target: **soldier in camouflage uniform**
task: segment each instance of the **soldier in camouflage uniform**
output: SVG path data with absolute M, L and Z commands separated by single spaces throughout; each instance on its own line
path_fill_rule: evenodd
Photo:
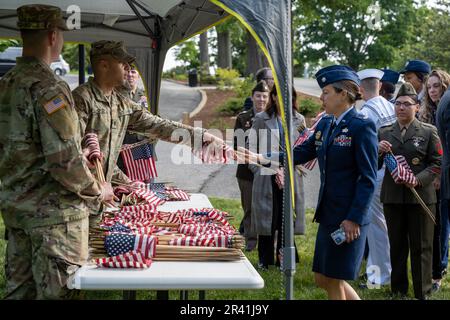
M 98 184 L 87 167 L 82 155 L 80 134 L 77 114 L 73 107 L 73 99 L 68 85 L 55 75 L 49 67 L 50 63 L 59 56 L 63 45 L 62 30 L 68 30 L 59 8 L 45 5 L 28 5 L 17 8 L 18 23 L 23 41 L 23 57 L 17 58 L 17 65 L 0 80 L 0 208 L 6 229 L 7 243 L 5 274 L 7 285 L 5 299 L 57 299 L 71 297 L 66 285 L 68 278 L 87 258 L 88 223 L 86 201 L 112 200 L 112 186 Z
M 104 40 L 93 43 L 91 47 L 90 58 L 94 76 L 89 78 L 88 82 L 78 87 L 72 92 L 82 129 L 84 134 L 93 132 L 97 134 L 99 140 L 100 148 L 104 155 L 103 169 L 105 173 L 106 181 L 117 180 L 116 175 L 123 176 L 123 172 L 118 169 L 116 165 L 124 137 L 127 130 L 147 137 L 152 140 L 157 139 L 178 143 L 185 143 L 193 146 L 204 141 L 208 143 L 214 141 L 218 144 L 223 144 L 223 141 L 199 128 L 194 128 L 183 124 L 158 117 L 154 115 L 137 103 L 121 94 L 116 88 L 123 86 L 126 80 L 126 75 L 130 65 L 134 62 L 135 58 L 127 53 L 122 42 Z M 182 132 L 190 134 L 190 139 L 185 139 L 180 135 L 180 141 L 171 141 L 172 133 L 178 129 Z M 94 218 L 91 223 L 96 223 Z

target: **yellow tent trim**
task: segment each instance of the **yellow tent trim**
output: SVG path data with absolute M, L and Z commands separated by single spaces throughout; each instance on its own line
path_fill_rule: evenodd
M 288 132 L 287 128 L 287 124 L 285 118 L 284 105 L 280 88 L 281 88 L 279 82 L 274 66 L 272 59 L 267 49 L 262 41 L 253 29 L 241 16 L 231 9 L 226 6 L 218 0 L 209 0 L 209 1 L 222 8 L 229 13 L 234 16 L 247 28 L 254 38 L 267 58 L 274 75 L 274 81 L 279 93 L 278 96 L 278 100 L 280 104 L 280 108 L 282 119 L 282 124 L 284 132 Z M 294 178 L 293 173 L 289 166 L 289 171 L 291 190 L 292 208 L 295 209 L 295 199 Z M 287 136 L 285 133 L 285 141 L 287 156 L 288 163 L 292 163 L 292 157 L 288 134 Z M 294 211 L 295 216 L 295 210 Z

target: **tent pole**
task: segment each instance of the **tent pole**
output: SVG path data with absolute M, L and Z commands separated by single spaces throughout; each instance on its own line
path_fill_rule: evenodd
M 85 83 L 85 48 L 84 44 L 80 44 L 78 45 L 79 55 L 79 82 L 78 80 L 80 86 L 81 85 Z
M 284 159 L 285 180 L 284 187 L 284 202 L 283 206 L 284 226 L 283 234 L 284 238 L 283 259 L 285 279 L 286 300 L 294 300 L 294 275 L 296 270 L 294 238 L 293 215 L 293 204 L 290 175 L 289 172 L 293 172 L 294 184 L 295 186 L 295 173 L 293 164 L 293 160 L 289 163 L 287 155 Z M 283 85 L 286 86 L 286 95 L 284 95 L 287 101 L 284 101 L 287 130 L 287 137 L 289 140 L 290 154 L 293 154 L 292 142 L 291 138 L 292 134 L 292 59 L 287 59 L 286 81 Z M 287 8 L 289 8 L 286 13 L 288 22 L 290 25 L 289 33 L 285 36 L 286 51 L 291 58 L 291 54 L 291 1 L 287 0 Z

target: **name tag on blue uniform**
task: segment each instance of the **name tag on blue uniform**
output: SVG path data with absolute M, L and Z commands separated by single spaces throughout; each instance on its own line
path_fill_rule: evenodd
M 333 145 L 344 147 L 350 147 L 352 144 L 352 137 L 350 137 L 342 134 L 334 138 Z

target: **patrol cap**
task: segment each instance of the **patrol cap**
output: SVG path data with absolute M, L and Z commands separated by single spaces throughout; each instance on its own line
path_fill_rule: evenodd
M 431 73 L 431 66 L 427 62 L 420 60 L 409 60 L 405 65 L 405 67 L 399 73 L 403 74 L 407 72 L 418 72 L 427 74 Z
M 267 84 L 264 80 L 260 80 L 252 90 L 252 96 L 256 91 L 259 92 L 270 92 L 270 90 Z
M 389 82 L 395 85 L 396 83 L 397 85 L 400 75 L 401 74 L 393 70 L 387 69 L 385 69 L 387 68 L 383 69 L 384 74 L 382 78 L 381 79 L 382 82 Z
M 17 14 L 18 20 L 17 25 L 19 29 L 24 30 L 49 30 L 57 28 L 67 31 L 69 30 L 64 19 L 63 18 L 61 9 L 59 7 L 47 5 L 37 4 L 33 4 L 29 5 L 25 5 L 17 8 Z
M 334 68 L 327 67 L 329 71 L 322 72 L 324 71 L 320 70 L 316 73 L 316 79 L 321 89 L 322 88 L 333 83 L 344 80 L 348 80 L 352 81 L 359 86 L 360 84 L 360 80 L 357 74 L 350 67 L 344 66 L 330 66 Z
M 128 63 L 130 65 L 135 61 L 135 57 L 129 54 L 126 50 L 122 41 L 101 40 L 96 42 L 92 43 L 91 47 L 90 56 L 91 64 L 94 59 L 103 55 L 110 55 L 119 61 Z
M 375 78 L 379 80 L 381 80 L 384 74 L 384 72 L 378 69 L 365 69 L 358 72 L 357 73 L 357 74 L 361 81 L 362 80 L 370 78 Z
M 404 82 L 406 83 L 403 83 L 399 90 L 395 99 L 397 99 L 402 96 L 409 96 L 413 98 L 413 99 L 417 101 L 417 93 L 413 86 L 408 82 Z
M 351 67 L 344 65 L 330 65 L 332 66 L 328 66 L 321 69 L 315 74 L 316 79 L 318 79 L 323 73 L 334 70 L 341 70 L 354 71 Z

